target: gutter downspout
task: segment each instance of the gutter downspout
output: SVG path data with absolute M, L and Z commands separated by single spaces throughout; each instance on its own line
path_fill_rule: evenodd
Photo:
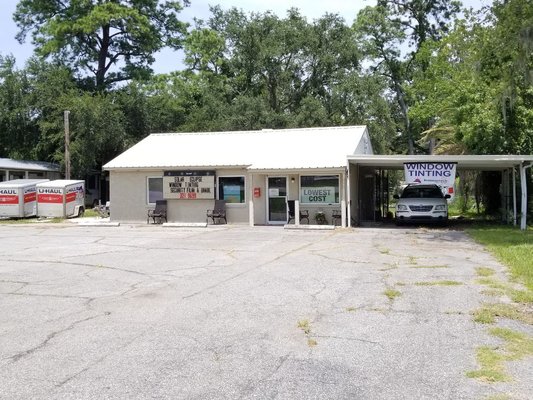
M 533 166 L 533 162 L 531 162 L 527 165 L 524 163 L 520 165 L 520 169 L 521 191 L 521 221 L 520 230 L 526 230 L 527 222 L 527 186 L 526 173 L 526 169 Z

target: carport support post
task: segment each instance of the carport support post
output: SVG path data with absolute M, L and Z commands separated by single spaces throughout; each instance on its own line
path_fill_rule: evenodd
M 299 200 L 295 200 L 295 212 L 294 214 L 295 226 L 299 226 L 300 224 L 300 209 Z
M 513 225 L 516 226 L 517 224 L 517 206 L 516 187 L 516 173 L 514 165 L 512 169 L 513 195 Z
M 249 201 L 249 226 L 253 227 L 254 225 L 254 206 L 253 199 L 252 199 L 250 200 Z
M 346 213 L 347 215 L 346 208 L 346 202 L 347 201 L 343 200 L 341 202 L 341 226 L 342 228 L 346 228 Z
M 533 163 L 525 166 L 525 163 L 520 166 L 521 190 L 521 223 L 520 230 L 526 230 L 527 214 L 527 186 L 526 173 L 526 169 L 532 167 Z

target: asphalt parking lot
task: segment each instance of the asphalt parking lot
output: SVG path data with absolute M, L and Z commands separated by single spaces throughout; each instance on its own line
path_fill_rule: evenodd
M 533 398 L 530 360 L 513 363 L 515 380 L 491 385 L 465 376 L 467 371 L 477 369 L 476 347 L 497 344 L 497 339 L 487 333 L 486 326 L 473 322 L 471 312 L 487 299 L 476 279 L 476 267 L 490 267 L 503 277 L 506 269 L 462 232 L 445 229 L 383 229 L 369 228 L 302 231 L 272 227 L 222 226 L 203 228 L 168 228 L 134 224 L 115 227 L 92 227 L 67 224 L 0 225 L 0 399 L 444 399 L 486 399 L 504 392 L 514 399 Z M 420 284 L 447 281 L 456 285 Z

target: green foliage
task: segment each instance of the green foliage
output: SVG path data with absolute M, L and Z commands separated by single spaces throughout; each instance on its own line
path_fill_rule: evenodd
M 488 247 L 489 250 L 495 254 L 497 258 L 505 264 L 509 266 L 511 273 L 515 278 L 526 286 L 528 290 L 533 291 L 533 270 L 531 267 L 531 254 L 533 254 L 533 231 L 530 229 L 522 231 L 515 228 L 503 227 L 483 227 L 476 229 L 466 230 L 475 240 Z
M 496 1 L 490 10 L 467 15 L 466 19 L 457 21 L 454 30 L 439 42 L 428 42 L 417 57 L 417 61 L 429 66 L 415 77 L 413 93 L 417 100 L 416 104 L 410 111 L 411 118 L 421 124 L 426 123 L 431 125 L 424 138 L 432 137 L 440 141 L 441 153 L 503 154 L 531 154 L 533 150 L 533 98 L 532 94 L 533 70 L 533 53 L 531 49 L 531 27 L 533 23 L 533 4 L 526 0 L 511 0 L 503 2 Z
M 31 91 L 31 84 L 25 71 L 20 71 L 15 68 L 15 59 L 12 57 L 2 57 L 0 54 L 0 157 L 6 157 L 18 159 L 25 159 L 32 158 L 34 147 L 38 140 L 39 131 L 35 119 L 33 118 L 31 100 L 29 94 Z
M 234 8 L 213 7 L 207 22 L 197 21 L 189 33 L 178 19 L 179 11 L 189 1 L 129 0 L 73 1 L 20 0 L 14 17 L 20 28 L 19 41 L 31 34 L 38 58 L 31 59 L 23 70 L 16 70 L 13 57 L 0 57 L 0 157 L 26 158 L 62 162 L 64 141 L 63 112 L 70 109 L 73 167 L 76 175 L 95 169 L 152 132 L 241 130 L 321 126 L 368 125 L 375 154 L 426 152 L 429 141 L 437 141 L 436 153 L 533 153 L 533 72 L 532 47 L 533 6 L 529 0 L 496 1 L 482 13 L 465 13 L 465 18 L 451 22 L 458 10 L 458 3 L 441 0 L 379 0 L 376 6 L 364 8 L 350 28 L 340 16 L 330 13 L 309 23 L 296 9 L 289 9 L 284 19 L 269 12 L 248 14 Z M 155 52 L 165 46 L 184 49 L 186 69 L 152 77 L 150 68 Z M 463 202 L 457 205 L 458 213 L 469 213 L 474 206 L 464 200 L 475 190 L 476 211 L 500 208 L 483 194 L 474 176 L 461 176 Z M 113 83 L 127 80 L 118 87 Z
M 20 29 L 17 39 L 22 42 L 30 31 L 38 55 L 45 57 L 51 56 L 74 68 L 94 74 L 96 87 L 100 90 L 110 87 L 112 83 L 133 78 L 146 78 L 151 71 L 149 67 L 154 61 L 153 54 L 165 46 L 179 48 L 187 25 L 177 20 L 177 15 L 189 1 L 172 1 L 162 3 L 158 0 L 147 0 L 139 1 L 117 0 L 84 1 L 70 0 L 60 2 L 45 0 L 20 0 L 17 6 L 14 18 Z

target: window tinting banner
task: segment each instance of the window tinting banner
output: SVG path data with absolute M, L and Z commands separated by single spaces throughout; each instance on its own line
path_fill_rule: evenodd
M 454 192 L 454 184 L 456 172 L 456 163 L 450 162 L 452 163 L 404 163 L 405 181 L 409 184 L 417 183 L 422 184 L 435 184 L 442 188 L 443 193 L 452 195 Z

